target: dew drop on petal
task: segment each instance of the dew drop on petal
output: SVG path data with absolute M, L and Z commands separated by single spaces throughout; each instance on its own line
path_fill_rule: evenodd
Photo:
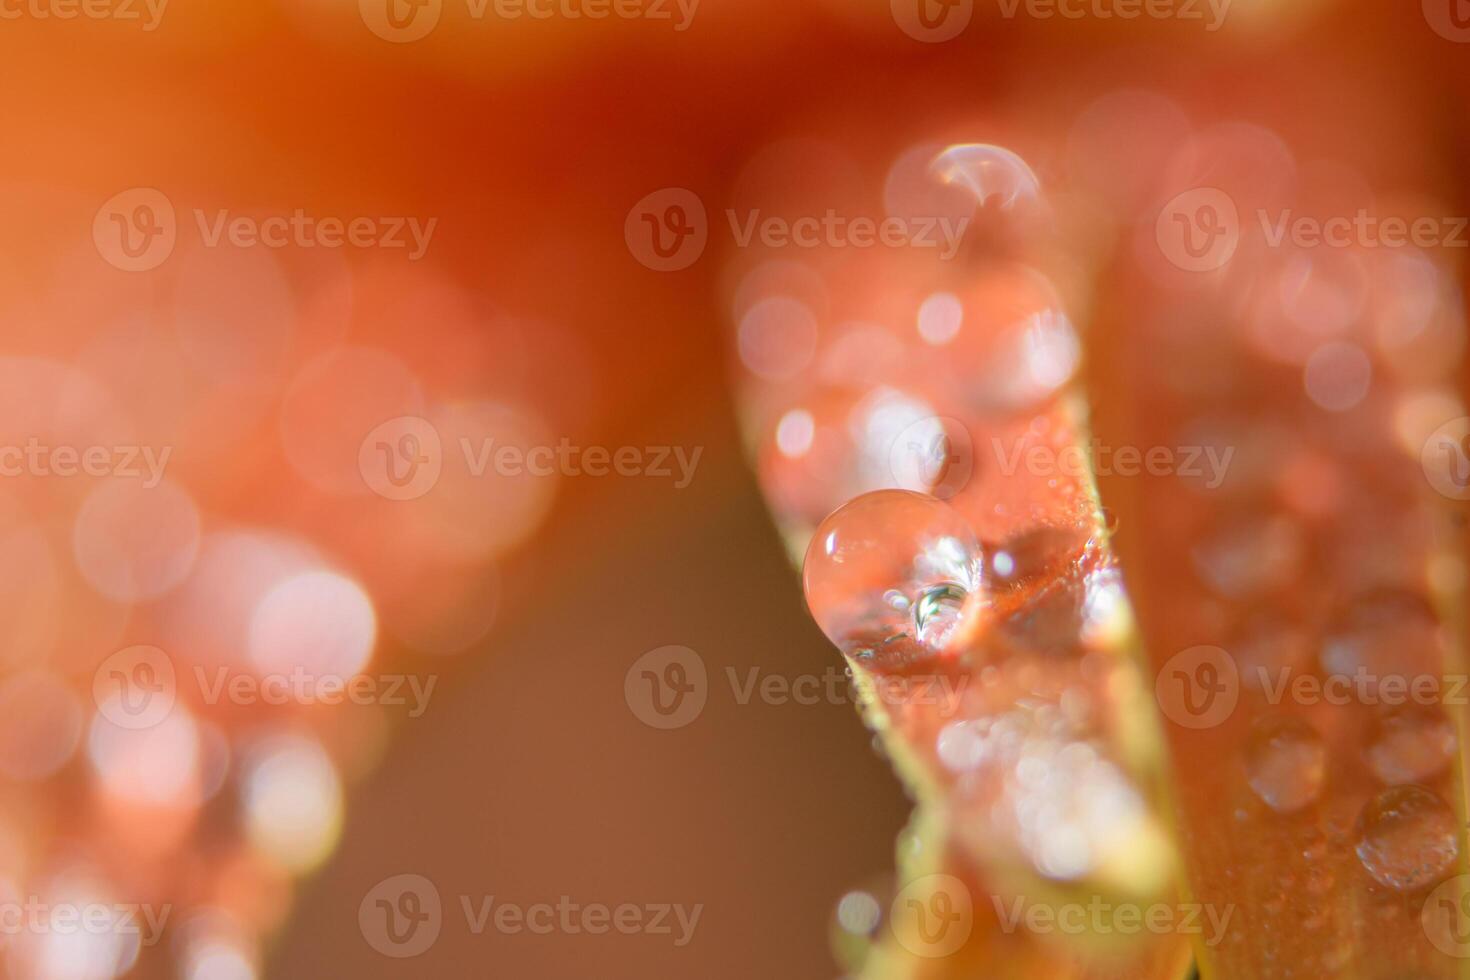
M 940 648 L 961 621 L 977 589 L 980 548 L 969 525 L 959 513 L 938 499 L 909 491 L 885 490 L 864 494 L 835 511 L 821 523 L 807 551 L 803 574 L 807 603 L 822 630 L 839 648 L 848 649 L 857 633 L 871 635 L 875 630 L 893 636 L 907 633 L 931 648 Z
M 1393 710 L 1377 720 L 1366 756 L 1368 763 L 1381 782 L 1389 786 L 1426 781 L 1438 775 L 1448 767 L 1455 753 L 1457 739 L 1453 725 L 1444 713 L 1434 708 L 1411 705 Z
M 1366 805 L 1360 819 L 1360 838 L 1355 850 L 1365 869 L 1380 883 L 1400 891 L 1413 891 L 1435 882 L 1453 865 L 1458 853 L 1456 820 L 1451 810 L 1438 796 L 1421 786 L 1407 785 L 1385 790 Z
M 1265 718 L 1254 727 L 1246 751 L 1246 768 L 1249 785 L 1255 794 L 1272 809 L 1281 813 L 1295 812 L 1313 803 L 1320 795 L 1325 782 L 1327 753 L 1321 736 L 1307 722 L 1294 718 Z
M 960 185 L 969 190 L 982 206 L 994 198 L 1001 208 L 1010 209 L 1017 205 L 1035 202 L 1039 196 L 1040 184 L 1034 172 L 1020 156 L 1005 148 L 988 144 L 957 144 L 947 148 L 936 157 L 932 166 L 937 176 L 946 183 Z

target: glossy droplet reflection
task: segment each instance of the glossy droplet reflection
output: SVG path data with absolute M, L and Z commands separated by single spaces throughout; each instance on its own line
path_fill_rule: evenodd
M 818 528 L 807 551 L 803 574 L 807 604 L 822 631 L 844 652 L 861 638 L 911 635 L 930 648 L 940 649 L 974 605 L 981 550 L 968 524 L 957 511 L 937 499 L 909 491 L 887 490 L 861 495 L 827 517 Z
M 1360 839 L 1355 850 L 1365 869 L 1380 883 L 1400 891 L 1412 891 L 1428 886 L 1444 875 L 1455 861 L 1458 851 L 1456 820 L 1450 808 L 1435 794 L 1420 786 L 1408 785 L 1386 790 L 1367 804 L 1360 819 Z
M 1035 174 L 1022 158 L 1010 150 L 990 144 L 957 144 L 947 148 L 936 157 L 932 166 L 937 176 L 946 183 L 960 185 L 969 190 L 982 206 L 994 198 L 1001 207 L 1008 209 L 1018 204 L 1035 202 L 1039 195 L 1039 182 Z
M 1272 809 L 1281 813 L 1295 812 L 1313 803 L 1320 795 L 1325 781 L 1327 754 L 1322 738 L 1309 724 L 1297 718 L 1263 718 L 1253 728 L 1247 748 L 1246 761 L 1247 778 L 1252 791 Z
M 1407 706 L 1388 713 L 1378 720 L 1366 755 L 1368 763 L 1381 782 L 1389 786 L 1425 781 L 1443 772 L 1450 764 L 1456 748 L 1456 732 L 1448 717 L 1437 709 L 1417 706 Z

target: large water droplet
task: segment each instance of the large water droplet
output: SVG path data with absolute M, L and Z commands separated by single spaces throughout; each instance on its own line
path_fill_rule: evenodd
M 1458 851 L 1456 820 L 1450 808 L 1436 795 L 1423 787 L 1410 785 L 1391 788 L 1381 793 L 1366 805 L 1360 819 L 1360 837 L 1356 852 L 1365 869 L 1380 883 L 1400 891 L 1413 891 L 1427 886 L 1440 878 L 1454 864 Z
M 1381 781 L 1389 786 L 1429 780 L 1444 771 L 1452 760 L 1456 745 L 1456 733 L 1450 720 L 1438 709 L 1419 706 L 1406 706 L 1388 713 L 1378 720 L 1366 756 L 1370 766 Z
M 1295 812 L 1311 804 L 1320 796 L 1326 777 L 1326 750 L 1320 735 L 1302 719 L 1289 717 L 1261 718 L 1253 728 L 1247 747 L 1246 768 L 1249 785 L 1258 797 L 1275 811 L 1282 813 Z
M 1008 209 L 1023 203 L 1033 203 L 1039 195 L 1040 184 L 1035 174 L 1022 158 L 1010 150 L 990 144 L 956 144 L 945 149 L 934 159 L 933 170 L 944 182 L 962 186 L 969 190 L 982 206 L 994 198 L 1000 207 Z
M 807 551 L 803 573 L 807 603 L 821 630 L 840 648 L 846 650 L 862 637 L 910 635 L 930 649 L 940 649 L 980 599 L 976 594 L 981 550 L 969 525 L 957 511 L 937 499 L 909 491 L 885 490 L 861 495 L 827 517 L 818 528 Z

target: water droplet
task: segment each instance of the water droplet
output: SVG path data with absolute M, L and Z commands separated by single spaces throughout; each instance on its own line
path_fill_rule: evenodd
M 1287 520 L 1276 518 L 1263 520 L 1241 520 L 1227 525 L 1194 549 L 1193 558 L 1201 578 L 1219 595 L 1232 599 L 1246 599 L 1269 592 L 1294 580 L 1302 563 L 1305 548 L 1300 527 Z
M 1380 883 L 1400 891 L 1413 891 L 1433 883 L 1449 869 L 1457 857 L 1458 849 L 1456 820 L 1451 810 L 1437 795 L 1422 787 L 1410 785 L 1386 789 L 1366 805 L 1360 819 L 1360 837 L 1356 852 L 1365 869 Z
M 846 649 L 860 636 L 908 634 L 930 649 L 940 649 L 965 616 L 977 586 L 980 548 L 968 524 L 959 513 L 939 500 L 909 491 L 887 490 L 861 495 L 827 517 L 819 527 L 807 551 L 803 575 L 808 606 L 821 629 L 839 648 Z M 908 608 L 902 610 L 883 598 L 893 590 L 908 598 Z
M 1295 812 L 1313 803 L 1320 795 L 1326 777 L 1326 749 L 1321 737 L 1310 725 L 1300 719 L 1288 717 L 1261 718 L 1254 726 L 1247 746 L 1246 767 L 1249 785 L 1258 797 L 1275 811 L 1282 813 Z
M 946 183 L 963 186 L 974 195 L 978 203 L 984 205 L 994 197 L 1001 208 L 1010 209 L 1021 203 L 1034 203 L 1039 196 L 1040 184 L 1034 172 L 1020 156 L 1005 148 L 989 144 L 954 144 L 939 154 L 932 165 L 935 174 Z
M 1384 590 L 1357 598 L 1336 615 L 1325 636 L 1319 656 L 1322 668 L 1328 674 L 1350 677 L 1360 672 L 1366 675 L 1365 695 L 1376 695 L 1378 683 L 1386 676 L 1404 677 L 1411 683 L 1417 677 L 1430 676 L 1437 682 L 1440 657 L 1438 624 L 1431 607 L 1423 597 L 1409 592 Z
M 1284 612 L 1258 606 L 1232 634 L 1226 646 L 1236 661 L 1243 684 L 1254 690 L 1263 690 L 1279 684 L 1300 672 L 1311 658 L 1308 634 Z
M 1099 513 L 1104 533 L 1110 535 L 1115 534 L 1119 526 L 1119 518 L 1115 511 L 1107 507 L 1102 507 Z
M 1450 720 L 1438 709 L 1419 706 L 1406 706 L 1390 712 L 1378 720 L 1366 755 L 1368 763 L 1380 780 L 1388 786 L 1427 781 L 1443 772 L 1450 764 L 1456 748 L 1456 733 Z

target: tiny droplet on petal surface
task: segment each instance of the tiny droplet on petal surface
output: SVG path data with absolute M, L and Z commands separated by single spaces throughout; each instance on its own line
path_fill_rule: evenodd
M 1325 782 L 1327 754 L 1323 739 L 1309 724 L 1299 718 L 1263 718 L 1254 726 L 1246 751 L 1247 778 L 1252 791 L 1272 809 L 1280 813 L 1296 812 L 1313 803 L 1320 795 Z

